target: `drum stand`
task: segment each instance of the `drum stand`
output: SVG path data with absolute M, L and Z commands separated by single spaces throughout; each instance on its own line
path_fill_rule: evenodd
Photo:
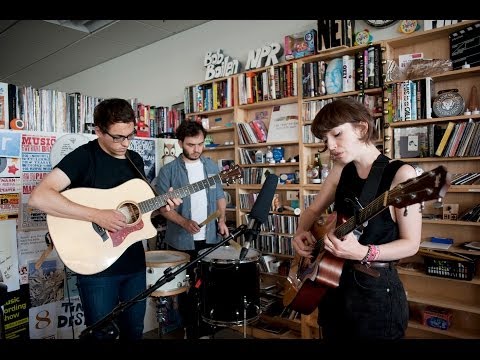
M 256 318 L 251 319 L 247 319 L 247 309 L 250 305 L 247 301 L 246 296 L 244 296 L 243 299 L 243 320 L 241 326 L 243 326 L 243 338 L 247 338 L 246 330 L 247 328 L 247 324 L 258 319 L 258 315 Z M 222 322 L 224 323 L 216 322 L 211 322 L 210 320 L 204 319 L 203 320 L 213 329 L 212 331 L 212 335 L 209 337 L 212 339 L 216 338 L 214 336 L 216 328 L 220 326 L 227 327 L 234 325 L 240 326 L 240 324 L 238 323 L 234 323 Z M 198 304 L 198 308 L 200 312 L 200 304 Z
M 174 308 L 176 302 L 175 298 L 177 295 L 170 296 L 165 296 L 155 297 L 156 313 L 156 318 L 159 325 L 158 334 L 159 338 L 163 338 L 164 330 L 165 326 L 169 324 L 169 309 L 170 303 Z
M 241 225 L 221 241 L 201 254 L 194 260 L 180 267 L 175 271 L 172 272 L 172 268 L 170 267 L 164 270 L 164 275 L 159 278 L 156 283 L 144 291 L 128 301 L 122 302 L 115 307 L 111 312 L 93 324 L 86 328 L 80 333 L 79 338 L 85 338 L 92 337 L 95 330 L 101 330 L 106 328 L 113 322 L 114 327 L 118 328 L 114 322 L 115 319 L 124 311 L 139 301 L 145 299 L 154 291 L 168 282 L 172 281 L 179 274 L 196 263 L 215 250 L 226 243 L 245 233 L 247 229 L 247 225 Z

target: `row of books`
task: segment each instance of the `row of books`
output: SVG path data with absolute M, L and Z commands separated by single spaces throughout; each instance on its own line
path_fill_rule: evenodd
M 0 128 L 5 129 L 10 129 L 10 120 L 17 119 L 23 121 L 23 130 L 37 131 L 81 133 L 85 131 L 85 124 L 89 123 L 93 123 L 93 112 L 96 105 L 104 99 L 101 98 L 89 96 L 78 93 L 68 93 L 55 90 L 41 89 L 37 89 L 30 86 L 17 86 L 12 84 L 0 83 L 0 102 L 1 106 L 0 119 Z M 131 100 L 133 106 L 135 101 Z
M 187 113 L 207 111 L 231 107 L 233 107 L 234 92 L 233 79 L 229 77 L 225 79 L 206 84 L 201 84 L 185 88 L 184 94 L 185 112 Z
M 372 115 L 382 115 L 383 107 L 383 98 L 381 94 L 364 94 L 362 95 L 348 96 L 364 104 L 370 111 Z M 318 112 L 326 105 L 335 100 L 331 98 L 329 99 L 323 99 L 306 102 L 302 104 L 302 116 L 304 122 L 308 122 L 313 121 Z
M 267 168 L 253 167 L 249 167 L 251 168 L 243 168 L 242 171 L 243 178 L 242 179 L 242 184 L 263 184 L 266 179 L 266 178 L 270 173 L 274 173 L 273 169 Z
M 480 222 L 480 204 L 477 204 L 466 212 L 461 216 L 460 216 L 459 220 L 464 221 Z
M 284 98 L 293 96 L 297 96 L 298 92 L 297 77 L 298 66 L 296 62 L 292 62 L 281 66 L 272 66 L 263 71 L 256 72 L 252 71 L 239 74 L 238 77 L 239 105 L 247 104 Z
M 253 246 L 262 252 L 267 253 L 287 255 L 291 256 L 295 255 L 294 249 L 292 243 L 292 239 L 293 235 L 262 234 L 260 234 L 256 240 L 256 244 Z
M 261 225 L 260 230 L 265 233 L 269 233 L 273 232 L 278 233 L 285 236 L 286 235 L 291 234 L 291 237 L 295 233 L 298 225 L 298 216 L 291 215 L 269 214 L 266 222 Z M 244 214 L 243 219 L 245 224 L 248 224 L 249 220 L 249 214 Z M 271 234 L 276 236 L 276 234 Z M 274 250 L 270 252 L 275 252 Z
M 340 58 L 335 58 L 328 61 L 320 60 L 302 64 L 302 83 L 303 97 L 308 98 L 343 92 L 348 92 L 381 87 L 383 83 L 382 75 L 381 56 L 381 50 L 380 45 L 372 45 L 359 51 L 353 56 L 345 55 Z M 337 84 L 334 86 L 330 85 Z
M 182 121 L 182 117 L 177 110 L 170 110 L 168 107 L 148 105 L 141 103 L 137 103 L 137 115 L 138 122 L 137 137 L 159 137 L 165 133 L 174 133 Z
M 431 124 L 424 126 L 401 128 L 394 128 L 394 158 L 401 158 L 430 157 L 472 157 L 480 155 L 480 122 L 474 122 L 471 118 L 469 121 L 455 122 L 451 121 L 447 123 Z
M 435 152 L 435 156 L 452 157 L 475 156 L 480 156 L 480 122 L 473 122 L 473 120 L 469 120 L 468 122 L 448 122 L 439 144 Z M 434 127 L 434 130 L 439 127 Z
M 434 87 L 432 77 L 425 77 L 427 78 L 416 80 L 407 80 L 400 82 L 389 84 L 386 89 L 388 102 L 384 105 L 387 111 L 386 121 L 391 122 L 414 120 L 432 118 L 432 99 L 434 92 Z
M 267 141 L 268 131 L 264 122 L 260 119 L 256 119 L 249 122 L 244 123 L 236 122 L 237 130 L 238 130 L 239 140 L 240 144 L 248 144 L 263 143 Z
M 68 93 L 55 90 L 43 89 L 38 89 L 28 86 L 17 86 L 12 84 L 0 83 L 0 129 L 10 129 L 10 121 L 14 119 L 22 120 L 23 130 L 53 132 L 78 133 L 91 132 L 88 126 L 94 123 L 93 117 L 95 106 L 104 99 L 79 93 Z M 162 106 L 144 105 L 134 98 L 128 100 L 135 112 L 138 125 L 137 136 L 142 137 L 158 137 L 161 133 L 174 132 L 182 120 L 181 116 L 175 111 L 170 110 L 169 107 Z
M 480 173 L 474 172 L 476 173 L 470 173 L 452 174 L 451 185 L 476 185 L 480 184 Z

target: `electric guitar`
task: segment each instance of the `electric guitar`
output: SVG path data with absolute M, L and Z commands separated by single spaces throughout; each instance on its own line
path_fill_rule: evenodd
M 316 240 L 311 259 L 299 255 L 295 255 L 288 274 L 283 301 L 284 306 L 289 306 L 294 310 L 306 315 L 311 313 L 317 307 L 328 288 L 338 287 L 345 259 L 336 257 L 324 249 L 324 236 L 333 229 L 337 222 L 337 215 L 334 213 L 329 215 L 326 220 L 322 219 L 314 223 L 310 231 Z M 334 229 L 334 233 L 338 238 L 342 238 L 349 233 L 360 228 L 366 222 L 390 206 L 401 208 L 428 200 L 438 199 L 444 197 L 450 185 L 451 175 L 442 165 L 417 177 L 399 184 L 392 189 L 383 193 L 362 209 L 357 212 L 356 216 L 351 217 Z
M 141 179 L 132 179 L 116 187 L 109 189 L 77 188 L 66 190 L 61 193 L 70 200 L 79 204 L 100 209 L 115 209 L 123 213 L 127 220 L 127 225 L 124 229 L 112 233 L 94 223 L 90 222 L 47 215 L 47 223 L 50 235 L 56 250 L 63 263 L 74 272 L 87 275 L 97 273 L 106 269 L 118 259 L 128 247 L 138 241 L 156 236 L 158 231 L 151 223 L 151 213 L 155 210 L 166 205 L 168 199 L 184 197 L 219 183 L 229 184 L 242 177 L 240 166 L 236 165 L 228 170 L 222 171 L 216 175 L 161 195 L 155 196 L 149 184 Z

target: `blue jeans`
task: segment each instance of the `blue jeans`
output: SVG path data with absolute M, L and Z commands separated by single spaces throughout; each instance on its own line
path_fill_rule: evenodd
M 146 271 L 129 274 L 125 274 L 113 276 L 91 276 L 77 275 L 77 285 L 84 312 L 86 325 L 90 326 L 111 312 L 120 302 L 124 302 L 132 299 L 141 293 L 146 290 Z M 144 321 L 146 310 L 146 301 L 144 298 L 126 309 L 113 319 L 120 332 L 120 339 L 125 339 L 132 340 L 141 339 L 143 335 Z M 92 334 L 95 339 L 105 339 L 113 337 L 106 334 L 105 330 L 109 331 L 113 328 L 110 326 L 107 328 L 96 330 Z

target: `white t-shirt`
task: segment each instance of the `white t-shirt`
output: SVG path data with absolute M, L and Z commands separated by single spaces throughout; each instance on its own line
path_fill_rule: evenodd
M 190 195 L 191 203 L 191 212 L 192 216 L 191 220 L 195 221 L 198 223 L 200 223 L 206 219 L 208 215 L 207 208 L 207 197 L 206 190 L 204 189 L 199 191 L 195 192 Z M 189 183 L 192 184 L 200 181 L 205 179 L 203 165 L 199 159 L 198 161 L 185 163 L 188 174 Z M 203 226 L 198 233 L 194 234 L 194 240 L 206 240 L 206 235 L 205 232 L 207 227 Z

